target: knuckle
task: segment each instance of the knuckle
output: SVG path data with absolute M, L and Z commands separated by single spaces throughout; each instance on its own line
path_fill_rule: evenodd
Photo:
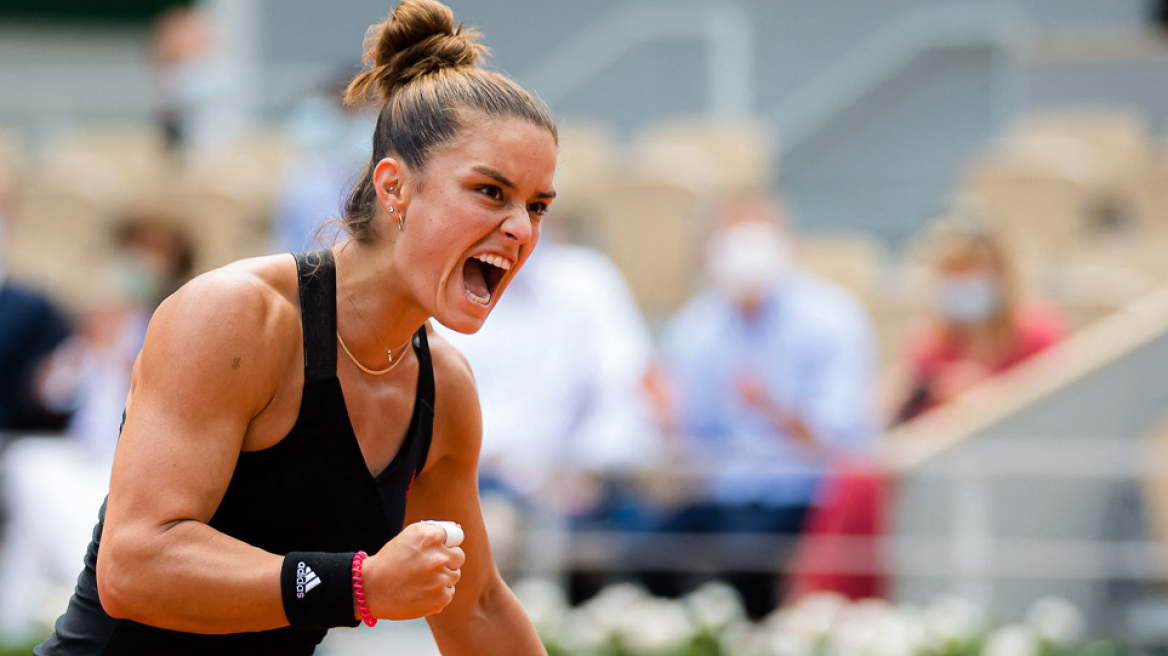
M 434 596 L 430 605 L 431 613 L 438 613 L 447 607 L 451 602 L 453 598 L 452 591 L 447 588 L 440 593 Z
M 425 544 L 433 546 L 439 546 L 444 543 L 446 536 L 445 530 L 438 526 L 430 525 L 418 525 L 423 534 Z
M 456 567 L 461 567 L 461 565 L 465 563 L 467 558 L 465 552 L 460 548 L 451 549 L 450 560 Z

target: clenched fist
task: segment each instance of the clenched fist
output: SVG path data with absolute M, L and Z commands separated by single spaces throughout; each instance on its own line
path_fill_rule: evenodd
M 459 546 L 447 547 L 447 531 L 441 524 L 433 522 L 420 522 L 405 527 L 402 532 L 362 564 L 362 575 L 366 597 L 371 614 L 376 618 L 398 620 L 421 618 L 441 612 L 453 599 L 456 585 L 461 576 L 461 568 L 467 557 Z

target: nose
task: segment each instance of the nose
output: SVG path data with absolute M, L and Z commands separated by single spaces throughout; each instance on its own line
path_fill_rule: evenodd
M 533 223 L 525 207 L 518 205 L 511 208 L 500 226 L 500 230 L 505 236 L 521 245 L 528 243 L 533 237 L 535 230 Z

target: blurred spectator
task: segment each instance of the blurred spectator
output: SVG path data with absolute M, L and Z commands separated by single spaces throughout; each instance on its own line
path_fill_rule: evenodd
M 298 155 L 285 171 L 279 190 L 273 217 L 273 250 L 294 252 L 311 248 L 319 229 L 330 220 L 341 216 L 341 206 L 363 165 L 369 158 L 370 138 L 375 118 L 344 107 L 342 100 L 351 72 L 346 70 L 344 76 L 335 85 L 313 92 L 295 104 L 285 124 L 285 131 L 298 150 Z M 319 235 L 320 243 L 333 243 L 337 230 Z
M 486 500 L 504 498 L 519 508 L 528 529 L 540 529 L 539 523 L 567 515 L 579 519 L 607 511 L 602 488 L 592 474 L 634 469 L 655 463 L 659 443 L 641 386 L 652 356 L 652 340 L 625 280 L 615 265 L 597 250 L 555 243 L 546 234 L 518 277 L 512 282 L 482 329 L 474 335 L 462 335 L 443 329 L 442 334 L 465 354 L 475 374 L 483 410 L 483 438 L 480 470 L 481 486 Z M 556 545 L 534 543 L 539 537 L 528 533 L 532 543 L 515 547 L 526 559 L 543 558 L 545 562 L 525 562 L 529 568 L 553 570 L 560 566 Z M 492 542 L 506 538 L 492 531 Z
M 154 23 L 153 36 L 154 83 L 159 119 L 168 149 L 175 149 L 187 146 L 219 145 L 233 139 L 241 132 L 242 118 L 234 109 L 235 105 L 229 96 L 233 87 L 230 68 L 219 53 L 210 22 L 199 8 L 187 6 L 175 6 L 161 14 Z
M 155 307 L 190 277 L 193 261 L 193 247 L 188 237 L 166 219 L 143 215 L 130 218 L 116 230 L 116 252 L 107 270 L 109 297 L 100 300 L 81 314 L 76 335 L 56 349 L 41 373 L 40 394 L 43 404 L 59 411 L 73 413 L 68 428 L 70 435 L 91 447 L 95 455 L 111 455 L 116 441 L 116 430 L 129 387 L 130 371 L 144 338 L 146 326 Z
M 978 383 L 1009 368 L 1061 340 L 1066 332 L 1065 321 L 1057 308 L 1043 303 L 1023 300 L 1019 272 L 999 237 L 972 221 L 947 220 L 937 225 L 931 244 L 934 285 L 933 294 L 934 312 L 925 324 L 911 335 L 908 342 L 894 423 L 905 421 L 966 391 Z
M 158 304 L 184 284 L 192 276 L 195 257 L 193 241 L 187 233 L 178 227 L 176 219 L 147 212 L 129 217 L 119 228 L 115 236 L 119 258 L 115 271 L 119 278 L 123 297 L 152 311 Z
M 0 630 L 6 640 L 21 641 L 34 637 L 42 610 L 49 621 L 61 611 L 76 575 L 75 558 L 88 542 L 94 518 L 92 514 L 108 489 L 109 472 L 134 364 L 153 308 L 189 276 L 194 253 L 185 235 L 163 220 L 137 216 L 116 232 L 117 248 L 108 270 L 110 296 L 99 300 L 82 314 L 75 336 L 61 343 L 43 364 L 38 391 L 44 405 L 70 415 L 66 439 L 25 438 L 15 441 L 3 454 L 2 471 L 8 522 L 0 555 L 0 574 L 8 590 L 0 598 Z
M 35 376 L 40 363 L 69 335 L 69 326 L 65 317 L 46 296 L 33 289 L 16 283 L 8 278 L 4 259 L 8 253 L 6 240 L 9 203 L 8 179 L 4 170 L 0 167 L 0 432 L 61 429 L 66 417 L 50 411 L 41 404 L 36 393 Z
M 871 389 L 875 359 L 873 330 L 860 302 L 844 290 L 795 267 L 782 208 L 777 199 L 760 197 L 732 200 L 717 219 L 708 243 L 707 266 L 712 285 L 683 307 L 666 328 L 661 357 L 673 391 L 673 424 L 708 488 L 709 499 L 686 506 L 660 524 L 660 530 L 684 532 L 737 532 L 798 534 L 830 461 L 846 453 L 866 453 L 872 449 L 877 425 Z M 742 593 L 749 613 L 759 618 L 775 606 L 778 578 L 773 572 L 749 572 L 725 577 Z M 683 592 L 678 578 L 650 577 L 647 582 L 660 593 L 674 595 Z

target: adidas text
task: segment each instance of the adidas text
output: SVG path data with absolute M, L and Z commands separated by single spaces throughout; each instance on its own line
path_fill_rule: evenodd
M 300 561 L 297 566 L 296 587 L 296 594 L 297 598 L 302 599 L 310 591 L 321 583 L 314 571 L 304 562 Z

